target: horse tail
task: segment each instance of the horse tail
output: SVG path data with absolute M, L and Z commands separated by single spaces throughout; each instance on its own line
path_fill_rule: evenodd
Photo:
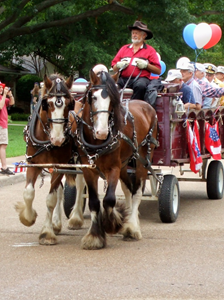
M 103 226 L 106 233 L 110 234 L 114 234 L 118 233 L 126 222 L 127 217 L 128 215 L 128 211 L 125 205 L 121 203 L 117 204 L 116 203 L 116 207 L 104 207 L 103 216 L 102 215 Z

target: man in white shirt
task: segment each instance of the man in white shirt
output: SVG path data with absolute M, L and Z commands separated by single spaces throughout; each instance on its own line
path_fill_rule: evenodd
M 194 78 L 194 66 L 192 63 L 188 62 L 183 62 L 178 66 L 182 75 L 182 79 L 191 89 L 193 93 L 195 99 L 196 105 L 196 109 L 199 110 L 201 109 L 202 105 L 202 91 L 199 85 Z

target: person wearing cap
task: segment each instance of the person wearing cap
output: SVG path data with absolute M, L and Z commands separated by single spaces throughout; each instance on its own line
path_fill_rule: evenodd
M 224 83 L 224 66 L 218 66 L 216 72 L 214 81 L 219 84 L 220 83 Z
M 195 63 L 195 79 L 198 80 L 202 81 L 209 84 L 209 82 L 207 78 L 206 77 L 206 69 L 204 65 L 200 63 Z M 203 108 L 209 108 L 212 106 L 212 102 L 216 99 L 214 98 L 213 98 L 205 96 L 206 97 L 203 97 Z M 202 94 L 203 95 L 203 91 Z
M 94 66 L 92 70 L 93 70 L 94 74 L 95 73 L 98 77 L 102 71 L 107 72 L 108 74 L 108 70 L 106 66 L 102 64 L 98 64 Z
M 189 85 L 192 90 L 194 97 L 195 97 L 196 105 L 201 106 L 201 108 L 209 108 L 211 107 L 207 107 L 206 102 L 204 106 L 204 99 L 207 97 L 215 97 L 220 98 L 223 94 L 224 96 L 224 88 L 216 88 L 212 86 L 211 85 L 208 81 L 202 80 L 198 78 L 194 78 L 194 71 L 195 69 L 193 64 L 191 63 L 185 63 L 178 69 L 180 69 L 183 77 L 183 81 Z
M 191 91 L 190 87 L 185 84 L 182 80 L 182 75 L 180 71 L 181 70 L 174 69 L 170 69 L 167 74 L 167 78 L 165 80 L 166 82 L 179 84 L 180 90 L 178 91 L 182 92 L 182 94 L 181 99 L 184 104 L 184 107 L 187 108 L 192 109 L 196 109 L 196 105 L 192 90 Z
M 219 86 L 215 83 L 214 79 L 215 79 L 216 70 L 217 70 L 216 66 L 210 63 L 206 63 L 204 64 L 206 72 L 206 77 L 208 81 L 209 81 L 212 86 L 217 88 Z M 220 98 L 212 98 L 211 107 L 213 107 L 217 106 L 217 104 L 220 100 Z M 222 86 L 219 87 L 224 87 L 224 85 Z
M 224 87 L 224 66 L 218 66 L 216 70 L 215 79 L 214 77 L 214 82 L 216 85 L 216 86 L 220 87 Z M 219 105 L 224 106 L 224 96 L 223 96 L 219 98 Z
M 182 75 L 182 79 L 187 86 L 189 86 L 192 91 L 195 101 L 195 105 L 196 105 L 195 109 L 200 110 L 202 107 L 202 93 L 201 89 L 199 85 L 194 78 L 194 65 L 189 62 L 185 61 L 182 61 L 178 66 L 178 70 L 179 69 Z
M 205 63 L 204 66 L 205 66 L 206 76 L 207 80 L 211 83 L 215 82 L 214 81 L 216 70 L 216 66 L 212 64 L 208 63 Z
M 137 99 L 144 100 L 144 97 L 147 86 L 150 84 L 150 77 L 151 73 L 160 75 L 161 69 L 158 56 L 155 49 L 151 46 L 146 44 L 145 41 L 151 39 L 153 36 L 152 32 L 147 27 L 147 25 L 140 21 L 135 21 L 134 26 L 127 26 L 131 32 L 132 43 L 124 46 L 120 48 L 120 49 L 112 61 L 111 66 L 115 72 L 120 72 L 120 76 L 117 83 L 120 89 L 125 86 L 133 89 L 132 99 Z
M 8 116 L 7 107 L 14 104 L 14 97 L 13 97 L 11 89 L 10 89 L 4 85 L 6 84 L 0 82 L 0 153 L 1 167 L 1 171 L 0 173 L 6 175 L 16 175 L 7 167 L 6 158 L 6 150 L 8 143 Z
M 196 80 L 200 87 L 202 92 L 203 101 L 203 105 L 202 108 L 211 108 L 212 106 L 212 104 L 210 100 L 212 100 L 212 98 L 219 98 L 224 95 L 224 88 L 219 88 L 212 86 L 212 84 L 205 78 L 205 69 L 203 65 L 201 64 L 196 63 L 195 65 L 196 73 L 199 68 L 201 70 L 201 73 L 204 73 L 203 78 L 199 78 L 197 74 Z M 202 70 L 202 69 L 202 65 L 204 69 Z

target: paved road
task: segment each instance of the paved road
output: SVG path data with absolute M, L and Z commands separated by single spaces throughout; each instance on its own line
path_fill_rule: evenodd
M 39 189 L 40 179 L 38 179 L 36 187 L 36 197 L 34 206 L 38 213 L 37 222 L 31 227 L 26 227 L 21 224 L 13 207 L 15 203 L 23 198 L 24 181 L 1 187 L 0 202 L 0 233 L 1 239 L 0 256 L 1 260 L 0 275 L 0 299 L 21 299 L 25 300 L 36 299 L 62 300 L 83 299 L 154 299 L 205 299 L 224 300 L 224 200 L 208 200 L 205 188 L 205 183 L 180 182 L 181 198 L 180 212 L 176 223 L 170 224 L 164 224 L 160 222 L 156 201 L 143 201 L 140 206 L 141 222 L 143 240 L 136 242 L 124 242 L 119 234 L 108 237 L 108 248 L 96 251 L 87 251 L 80 248 L 81 239 L 87 231 L 90 221 L 88 208 L 85 212 L 85 223 L 83 229 L 75 231 L 69 231 L 66 226 L 67 219 L 63 214 L 63 229 L 58 238 L 58 245 L 52 246 L 39 246 L 38 241 L 38 236 L 44 221 L 46 212 L 45 199 L 49 186 L 48 178 L 43 187 Z

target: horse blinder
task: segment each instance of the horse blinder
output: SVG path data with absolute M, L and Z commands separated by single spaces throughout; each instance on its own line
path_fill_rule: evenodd
M 73 98 L 68 105 L 68 110 L 71 111 L 69 110 L 74 110 L 75 106 L 75 101 Z
M 41 104 L 43 112 L 44 111 L 48 111 L 48 103 L 46 98 L 42 99 Z

